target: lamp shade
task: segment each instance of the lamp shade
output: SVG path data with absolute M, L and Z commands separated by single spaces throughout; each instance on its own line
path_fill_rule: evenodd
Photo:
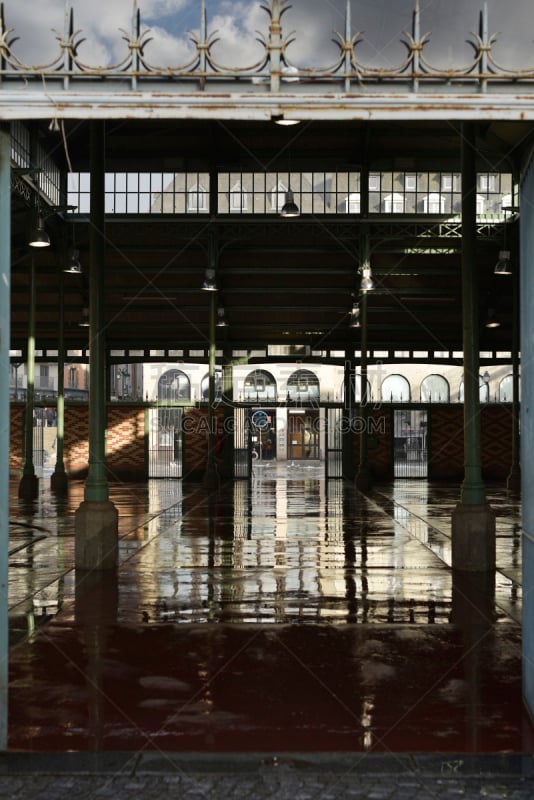
M 487 314 L 485 323 L 485 327 L 489 328 L 493 328 L 500 327 L 501 323 L 499 321 L 496 316 L 495 309 L 489 307 L 487 310 Z
M 215 270 L 208 268 L 206 271 L 204 280 L 202 284 L 202 290 L 209 291 L 217 291 L 217 287 L 215 279 Z
M 300 120 L 293 117 L 286 117 L 282 114 L 272 115 L 272 121 L 281 126 L 291 126 L 299 124 Z
M 368 267 L 364 267 L 362 271 L 362 277 L 360 287 L 360 291 L 368 291 L 372 290 L 376 287 L 372 278 L 371 269 Z
M 285 201 L 280 212 L 280 216 L 285 218 L 290 217 L 296 217 L 300 215 L 300 211 L 294 200 L 294 196 L 292 190 L 288 190 L 285 195 Z
M 224 307 L 218 307 L 217 310 L 216 326 L 219 327 L 227 327 L 228 324 L 225 317 L 225 311 Z
M 76 249 L 72 249 L 68 261 L 63 271 L 66 273 L 77 274 L 82 273 L 82 268 L 81 264 L 79 260 L 79 251 Z
M 494 269 L 494 274 L 499 275 L 508 275 L 512 274 L 510 258 L 510 251 L 506 250 L 499 251 L 498 260 Z
M 44 223 L 43 218 L 39 215 L 36 226 L 32 232 L 28 244 L 32 247 L 41 248 L 50 246 L 50 238 L 44 227 Z

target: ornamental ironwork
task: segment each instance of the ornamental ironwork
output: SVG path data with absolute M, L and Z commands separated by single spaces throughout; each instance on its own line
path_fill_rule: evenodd
M 499 64 L 492 51 L 499 36 L 495 33 L 490 34 L 487 5 L 480 11 L 478 33 L 472 33 L 469 40 L 475 53 L 472 61 L 460 67 L 446 68 L 434 66 L 426 57 L 425 48 L 431 37 L 431 32 L 421 32 L 419 0 L 415 4 L 410 31 L 405 31 L 401 40 L 406 49 L 405 58 L 395 66 L 374 67 L 366 64 L 359 58 L 359 47 L 365 41 L 361 31 L 353 31 L 350 0 L 346 2 L 344 31 L 336 33 L 335 41 L 339 49 L 339 55 L 331 64 L 321 67 L 308 67 L 293 63 L 290 54 L 290 45 L 297 39 L 294 33 L 283 33 L 282 18 L 291 5 L 285 0 L 267 0 L 260 4 L 270 20 L 266 33 L 259 32 L 257 38 L 263 49 L 261 56 L 254 64 L 242 67 L 228 66 L 219 62 L 215 54 L 218 32 L 209 30 L 205 0 L 201 0 L 199 30 L 189 34 L 195 50 L 187 63 L 176 65 L 162 65 L 155 62 L 150 46 L 152 40 L 150 28 L 144 27 L 137 1 L 133 0 L 130 31 L 121 30 L 125 52 L 122 58 L 108 66 L 92 65 L 83 60 L 79 49 L 85 40 L 82 30 L 76 28 L 71 0 L 66 0 L 63 32 L 55 31 L 58 44 L 58 53 L 47 63 L 29 66 L 16 56 L 14 29 L 8 27 L 3 4 L 0 8 L 0 80 L 4 82 L 18 78 L 27 81 L 60 80 L 65 90 L 77 79 L 128 79 L 131 90 L 139 90 L 142 84 L 157 80 L 183 84 L 200 91 L 224 81 L 245 82 L 278 93 L 284 83 L 299 83 L 307 88 L 317 85 L 335 86 L 347 93 L 370 89 L 387 92 L 388 87 L 413 92 L 424 86 L 425 91 L 442 91 L 452 85 L 457 92 L 486 92 L 489 88 L 509 83 L 528 83 L 534 81 L 534 67 L 511 69 Z

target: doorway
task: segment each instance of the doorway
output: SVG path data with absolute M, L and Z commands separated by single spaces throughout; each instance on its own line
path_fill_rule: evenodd
M 253 409 L 250 416 L 251 430 L 251 438 L 252 460 L 271 461 L 276 459 L 276 409 Z
M 183 408 L 157 406 L 159 407 L 149 409 L 149 461 L 148 478 L 182 478 Z
M 288 411 L 288 460 L 316 460 L 320 459 L 320 438 L 319 409 L 290 408 Z

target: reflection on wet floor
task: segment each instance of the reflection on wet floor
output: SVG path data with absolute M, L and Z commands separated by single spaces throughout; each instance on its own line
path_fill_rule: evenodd
M 521 705 L 520 650 L 519 505 L 496 490 L 490 499 L 498 514 L 498 573 L 490 583 L 453 574 L 450 568 L 450 517 L 458 489 L 402 480 L 363 496 L 345 481 L 324 479 L 319 463 L 256 464 L 251 482 L 237 480 L 209 494 L 205 486 L 152 480 L 146 486 L 110 485 L 110 495 L 120 514 L 120 566 L 117 575 L 75 575 L 73 568 L 73 515 L 83 496 L 83 485 L 72 483 L 67 500 L 57 503 L 45 487 L 31 508 L 12 498 L 10 549 L 10 628 L 11 642 L 10 747 L 26 749 L 135 749 L 141 747 L 175 750 L 352 750 L 522 752 L 532 733 Z

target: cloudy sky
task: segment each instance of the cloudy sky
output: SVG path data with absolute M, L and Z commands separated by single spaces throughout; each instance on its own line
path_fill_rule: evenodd
M 362 31 L 364 40 L 357 50 L 360 59 L 368 65 L 393 65 L 401 62 L 406 52 L 400 41 L 404 30 L 410 30 L 414 0 L 351 0 L 353 32 Z M 267 34 L 269 17 L 259 0 L 207 0 L 208 31 L 218 30 L 220 40 L 213 49 L 213 55 L 221 63 L 228 66 L 252 65 L 262 57 L 263 49 L 256 40 L 257 30 Z M 284 32 L 296 31 L 296 41 L 288 50 L 289 57 L 300 66 L 329 65 L 340 52 L 331 42 L 335 32 L 344 30 L 345 0 L 292 0 L 283 20 Z M 479 15 L 484 0 L 420 0 L 422 32 L 432 31 L 431 39 L 425 50 L 426 58 L 437 66 L 466 64 L 472 59 L 473 51 L 466 41 L 472 31 L 477 31 Z M 145 51 L 148 59 L 153 65 L 178 66 L 188 61 L 193 51 L 187 32 L 199 29 L 200 0 L 138 0 L 144 27 L 151 29 L 152 42 Z M 75 27 L 82 30 L 85 40 L 79 51 L 80 59 L 93 66 L 105 66 L 121 60 L 128 52 L 120 29 L 130 30 L 133 0 L 72 0 L 75 14 Z M 65 0 L 4 0 L 6 24 L 20 38 L 13 47 L 19 59 L 33 65 L 44 64 L 57 53 L 56 33 L 61 33 L 65 14 Z M 534 0 L 486 0 L 489 13 L 489 32 L 500 34 L 494 53 L 500 63 L 508 67 L 534 66 Z

